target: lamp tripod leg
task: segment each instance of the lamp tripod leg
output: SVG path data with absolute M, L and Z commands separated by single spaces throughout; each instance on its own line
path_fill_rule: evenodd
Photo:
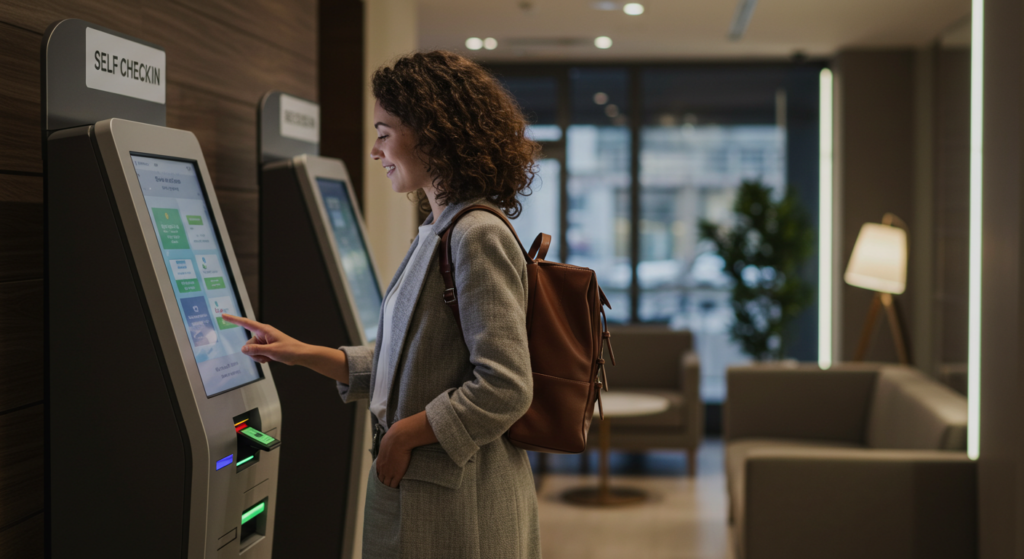
M 910 364 L 909 354 L 904 337 L 900 319 L 891 294 L 883 293 L 880 298 L 885 308 L 897 353 L 900 363 L 905 365 Z
M 867 351 L 870 342 L 871 336 L 882 302 L 882 294 L 875 292 L 864 325 L 859 343 L 853 361 L 863 361 Z

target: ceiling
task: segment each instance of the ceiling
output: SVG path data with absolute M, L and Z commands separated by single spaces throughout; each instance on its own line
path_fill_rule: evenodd
M 442 48 L 459 52 L 481 61 L 569 61 L 787 58 L 798 52 L 811 57 L 826 57 L 843 48 L 925 46 L 970 16 L 970 0 L 758 0 L 743 37 L 735 42 L 727 37 L 741 0 L 640 0 L 646 11 L 640 16 L 628 16 L 620 9 L 606 11 L 595 9 L 593 0 L 419 0 L 419 44 L 422 49 Z M 468 37 L 495 37 L 499 43 L 497 49 L 470 51 L 464 45 Z M 594 47 L 594 37 L 610 36 L 614 45 L 605 51 Z

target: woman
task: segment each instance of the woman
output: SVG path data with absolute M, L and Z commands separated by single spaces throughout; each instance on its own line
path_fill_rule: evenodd
M 529 193 L 537 144 L 524 137 L 526 122 L 511 96 L 481 67 L 451 52 L 429 52 L 405 57 L 373 74 L 374 120 L 378 136 L 370 155 L 381 163 L 396 193 L 414 193 L 425 198 L 431 210 L 385 295 L 376 347 L 343 347 L 338 350 L 304 344 L 269 326 L 237 317 L 224 317 L 251 330 L 253 336 L 243 351 L 259 362 L 271 360 L 304 366 L 337 380 L 343 401 L 369 398 L 375 437 L 375 458 L 367 492 L 364 546 L 365 558 L 531 558 L 540 556 L 535 491 L 527 455 L 501 435 L 527 411 L 532 399 L 532 379 L 526 329 L 527 276 L 525 259 L 515 238 L 500 218 L 484 211 L 471 212 L 459 220 L 452 231 L 452 257 L 463 330 L 441 298 L 445 287 L 438 266 L 439 236 L 462 208 L 487 203 L 514 218 L 522 209 L 517 197 Z

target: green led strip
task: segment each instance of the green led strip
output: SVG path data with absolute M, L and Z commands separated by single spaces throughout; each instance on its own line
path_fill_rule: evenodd
M 244 464 L 254 459 L 256 455 L 254 454 L 236 463 L 236 467 Z
M 251 520 L 260 514 L 265 511 L 265 502 L 261 502 L 247 511 L 242 514 L 241 519 L 241 523 L 244 524 L 250 520 Z

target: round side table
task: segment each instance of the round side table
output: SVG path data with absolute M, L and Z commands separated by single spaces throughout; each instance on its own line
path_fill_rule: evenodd
M 646 492 L 637 488 L 609 487 L 609 476 L 608 456 L 610 444 L 610 420 L 614 417 L 632 417 L 659 414 L 669 409 L 670 403 L 667 398 L 655 395 L 615 391 L 602 394 L 604 421 L 598 417 L 594 419 L 600 422 L 599 436 L 600 450 L 600 470 L 598 487 L 583 487 L 567 490 L 562 497 L 570 503 L 593 506 L 616 506 L 641 502 L 647 498 Z

